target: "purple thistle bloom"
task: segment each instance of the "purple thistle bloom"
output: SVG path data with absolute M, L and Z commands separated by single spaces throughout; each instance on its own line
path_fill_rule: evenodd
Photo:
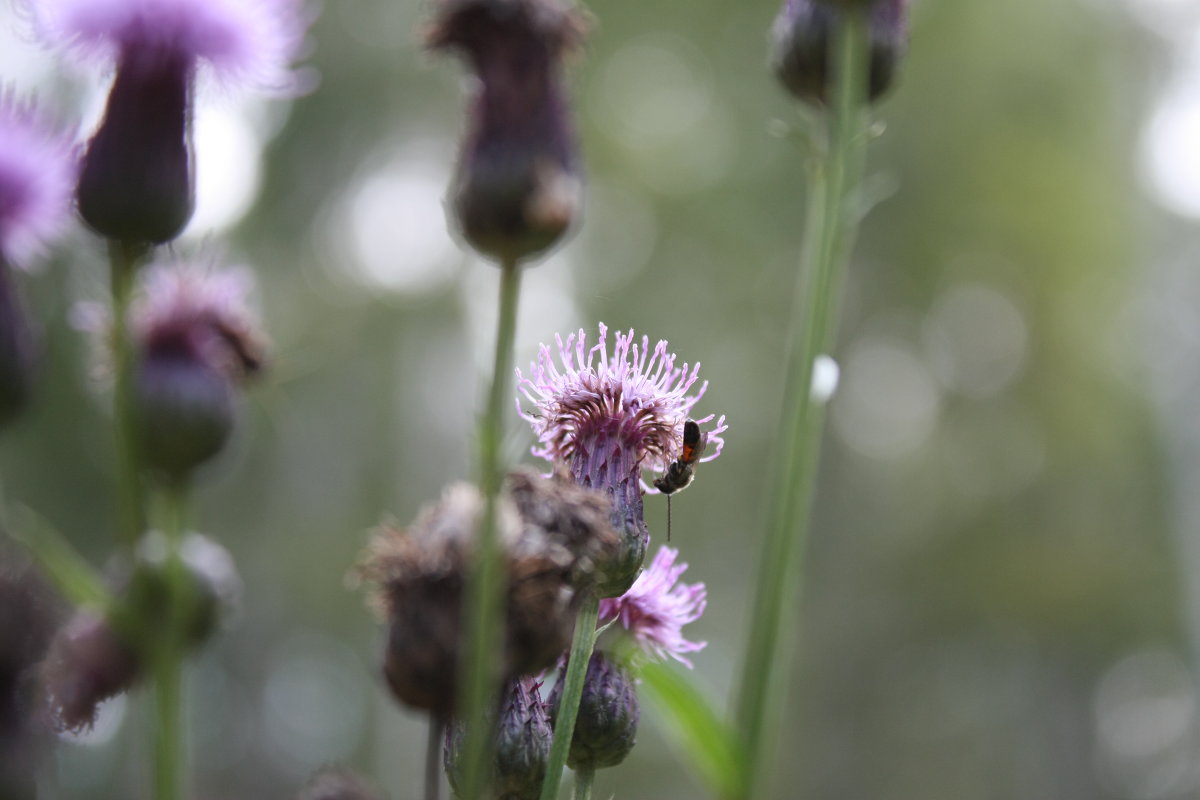
M 231 432 L 236 418 L 239 383 L 263 367 L 262 338 L 245 302 L 252 282 L 247 270 L 203 270 L 190 265 L 153 267 L 144 274 L 143 294 L 131 310 L 129 323 L 138 356 L 135 379 L 145 455 L 148 463 L 173 478 L 182 477 L 221 450 Z
M 303 10 L 300 0 L 23 0 L 41 41 L 60 49 L 87 65 L 117 65 L 133 51 L 152 52 L 161 60 L 184 60 L 191 70 L 202 61 L 217 83 L 226 88 L 246 87 L 273 93 L 288 94 L 302 88 L 290 65 L 300 53 L 311 16 Z
M 676 583 L 689 566 L 685 563 L 674 564 L 679 551 L 665 546 L 659 551 L 649 568 L 642 573 L 622 597 L 602 599 L 599 608 L 599 619 L 602 623 L 614 620 L 625 630 L 648 656 L 662 661 L 671 656 L 691 669 L 694 665 L 681 654 L 699 651 L 706 646 L 706 642 L 690 642 L 682 636 L 682 627 L 699 619 L 705 609 L 707 595 L 704 583 L 689 584 Z
M 71 215 L 73 194 L 78 166 L 72 143 L 43 122 L 30 104 L 21 102 L 9 92 L 0 91 L 0 260 L 14 266 L 26 267 L 65 226 Z
M 556 340 L 561 367 L 555 363 L 551 348 L 543 344 L 527 378 L 517 369 L 518 388 L 533 408 L 524 410 L 518 398 L 518 413 L 531 424 L 541 443 L 531 452 L 552 462 L 566 464 L 579 485 L 604 491 L 613 499 L 613 524 L 626 538 L 626 551 L 619 566 L 613 567 L 612 580 L 601 587 L 601 597 L 618 595 L 628 589 L 641 566 L 649 536 L 643 517 L 643 468 L 663 471 L 681 455 L 684 425 L 707 388 L 706 381 L 693 391 L 698 379 L 700 364 L 676 366 L 677 359 L 663 339 L 651 350 L 648 336 L 635 341 L 633 329 L 618 335 L 610 358 L 606 326 L 601 322 L 599 341 L 588 349 L 584 330 Z M 723 415 L 708 433 L 708 462 L 720 455 L 724 442 L 720 435 L 726 428 Z M 713 420 L 712 414 L 695 420 L 702 425 Z

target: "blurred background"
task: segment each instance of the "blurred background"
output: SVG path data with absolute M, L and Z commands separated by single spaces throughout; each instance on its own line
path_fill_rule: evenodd
M 1200 4 L 1190 0 L 1013 0 L 1003 3 L 916 0 L 910 53 L 897 88 L 880 106 L 869 174 L 880 203 L 866 221 L 853 261 L 836 356 L 842 372 L 827 431 L 803 609 L 773 796 L 852 800 L 1182 798 L 1200 794 L 1200 736 L 1195 658 L 1200 631 Z M 312 30 L 317 91 L 288 104 L 205 95 L 197 116 L 200 209 L 178 251 L 222 254 L 255 266 L 275 359 L 271 377 L 253 392 L 238 445 L 207 473 L 197 495 L 201 525 L 235 552 L 245 583 L 241 616 L 193 662 L 188 685 L 198 799 L 289 798 L 315 769 L 337 761 L 370 776 L 396 800 L 419 796 L 425 721 L 391 703 L 377 672 L 378 627 L 345 579 L 373 524 L 389 514 L 407 521 L 449 481 L 470 475 L 474 419 L 492 339 L 497 275 L 446 234 L 443 207 L 465 101 L 461 66 L 420 51 L 427 3 L 332 0 Z M 712 383 L 697 412 L 729 415 L 726 449 L 673 506 L 673 541 L 709 592 L 709 611 L 688 636 L 709 641 L 692 675 L 724 706 L 737 675 L 763 518 L 764 476 L 777 435 L 782 362 L 803 210 L 801 116 L 765 71 L 765 42 L 774 2 L 608 0 L 591 6 L 597 29 L 569 74 L 588 172 L 588 205 L 576 237 L 527 274 L 518 333 L 519 365 L 556 334 L 602 322 L 664 339 Z M 104 297 L 106 274 L 100 244 L 79 230 L 50 267 L 23 282 L 46 328 L 49 353 L 37 406 L 5 433 L 0 460 L 6 496 L 37 508 L 100 566 L 112 543 L 111 431 L 88 370 L 88 345 L 68 322 L 73 303 Z M 94 731 L 57 749 L 62 800 L 145 794 L 144 697 L 110 701 Z M 7 4 L 0 13 L 0 78 L 86 131 L 103 102 L 103 83 L 65 72 L 27 40 Z M 648 708 L 633 757 L 597 779 L 602 796 L 691 799 L 703 793 Z M 532 434 L 513 415 L 507 452 L 526 462 Z M 662 499 L 647 498 L 646 519 L 660 542 L 667 517 Z

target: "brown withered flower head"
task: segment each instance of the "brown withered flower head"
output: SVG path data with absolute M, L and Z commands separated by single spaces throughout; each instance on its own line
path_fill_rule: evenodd
M 479 83 L 471 102 L 469 127 L 462 149 L 451 199 L 454 215 L 465 239 L 480 252 L 504 264 L 535 256 L 553 245 L 570 228 L 582 199 L 576 142 L 560 73 L 563 56 L 582 40 L 584 29 L 582 14 L 553 0 L 442 0 L 426 43 L 434 50 L 453 50 L 464 55 Z
M 384 674 L 396 698 L 406 705 L 444 715 L 453 712 L 463 635 L 461 621 L 464 589 L 469 573 L 485 500 L 476 487 L 459 482 L 448 487 L 439 502 L 423 510 L 408 529 L 385 524 L 377 530 L 357 573 L 374 586 L 372 601 L 389 625 L 384 657 Z M 592 580 L 593 565 L 615 555 L 619 541 L 609 522 L 608 501 L 598 494 L 578 487 L 565 477 L 542 479 L 527 470 L 511 474 L 497 505 L 497 536 L 507 578 L 504 648 L 498 657 L 505 680 L 547 669 L 569 644 L 575 618 L 577 590 Z

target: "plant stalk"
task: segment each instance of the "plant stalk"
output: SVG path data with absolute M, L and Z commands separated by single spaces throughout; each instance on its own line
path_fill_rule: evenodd
M 593 649 L 599 605 L 599 600 L 594 593 L 588 592 L 584 597 L 576 622 L 566 673 L 563 677 L 563 690 L 555 717 L 553 739 L 547 769 L 539 800 L 556 800 L 558 793 L 563 769 L 566 763 L 574 731 L 586 676 Z
M 473 800 L 482 796 L 487 782 L 492 745 L 487 717 L 496 697 L 500 675 L 497 670 L 501 641 L 499 624 L 503 619 L 502 571 L 497 544 L 496 515 L 499 493 L 505 472 L 501 457 L 504 411 L 508 406 L 513 370 L 513 353 L 521 274 L 521 269 L 514 260 L 501 264 L 501 287 L 493 375 L 484 415 L 479 426 L 480 482 L 485 504 L 474 567 L 467 593 L 465 628 L 467 638 L 465 679 L 460 689 L 460 707 L 466 724 L 464 799 Z
M 156 800 L 181 800 L 186 797 L 186 750 L 184 724 L 183 669 L 185 627 L 193 598 L 189 596 L 187 577 L 180 551 L 185 525 L 187 494 L 185 486 L 175 484 L 164 491 L 164 530 L 167 541 L 165 570 L 168 590 L 166 614 L 167 618 L 161 638 L 154 649 L 155 709 L 156 714 L 154 783 Z
M 763 796 L 773 759 L 790 656 L 803 575 L 802 562 L 809 526 L 824 417 L 823 403 L 812 400 L 812 381 L 815 358 L 832 349 L 841 285 L 860 213 L 858 201 L 866 139 L 865 110 L 868 48 L 864 10 L 847 6 L 834 36 L 832 105 L 828 117 L 828 148 L 810 169 L 808 206 L 795 322 L 802 326 L 801 339 L 789 355 L 787 388 L 782 423 L 784 448 L 777 456 L 769 521 L 736 708 L 736 722 L 743 737 L 745 760 L 738 799 Z
M 130 553 L 146 527 L 145 493 L 133 391 L 135 358 L 128 328 L 128 311 L 137 269 L 145 253 L 144 249 L 115 240 L 109 240 L 110 278 L 112 301 L 112 348 L 114 363 L 113 411 L 116 439 L 115 444 L 118 539 Z
M 590 800 L 595 776 L 595 768 L 590 767 L 582 767 L 575 772 L 575 789 L 574 796 L 575 800 Z

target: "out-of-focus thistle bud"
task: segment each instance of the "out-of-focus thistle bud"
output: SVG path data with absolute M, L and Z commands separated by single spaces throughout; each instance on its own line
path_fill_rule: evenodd
M 45 583 L 33 568 L 6 548 L 0 546 L 0 798 L 7 800 L 34 800 L 37 796 L 35 781 L 42 751 L 50 744 L 35 702 L 36 665 L 42 658 L 58 624 L 61 611 Z
M 610 767 L 621 763 L 633 748 L 640 716 L 640 709 L 633 679 L 629 673 L 620 663 L 597 650 L 589 662 L 574 732 L 567 762 L 573 769 Z M 552 692 L 549 703 L 552 713 L 556 716 L 562 692 L 560 681 Z
M 165 539 L 154 531 L 141 542 L 136 563 L 104 616 L 81 608 L 54 638 L 43 666 L 42 681 L 52 721 L 59 729 L 77 731 L 92 725 L 100 703 L 132 687 L 144 673 L 156 646 L 172 636 L 186 647 L 197 647 L 211 635 L 221 614 L 235 601 L 241 587 L 230 554 L 213 540 L 192 533 L 181 543 L 179 554 L 185 580 L 175 585 Z
M 868 99 L 877 101 L 891 86 L 908 45 L 908 0 L 787 0 L 775 20 L 771 33 L 770 61 L 774 72 L 789 92 L 806 103 L 828 104 L 832 75 L 829 65 L 835 28 L 853 6 L 859 6 L 867 16 L 870 57 L 869 66 Z
M 583 38 L 582 15 L 551 0 L 442 0 L 428 43 L 431 48 L 457 50 L 465 56 L 480 83 L 470 111 L 469 130 L 461 151 L 452 199 L 454 215 L 465 239 L 476 249 L 504 264 L 535 256 L 557 242 L 574 221 L 582 196 L 575 139 L 560 75 L 562 57 Z
M 334 769 L 324 769 L 315 775 L 301 791 L 296 800 L 380 800 L 380 795 L 354 774 L 347 770 L 336 768 Z
M 55 637 L 44 664 L 42 678 L 52 722 L 59 730 L 79 731 L 92 726 L 100 703 L 130 688 L 142 673 L 142 663 L 136 652 L 106 619 L 90 611 L 80 610 Z
M 359 568 L 359 575 L 374 585 L 372 604 L 381 611 L 389 627 L 384 657 L 384 674 L 396 698 L 405 704 L 446 716 L 453 713 L 462 640 L 463 592 L 472 559 L 484 502 L 479 490 L 465 483 L 448 486 L 440 502 L 424 510 L 407 530 L 386 524 L 377 531 Z M 495 656 L 506 681 L 550 666 L 570 642 L 577 605 L 576 584 L 590 580 L 587 564 L 615 546 L 616 536 L 609 525 L 603 499 L 561 479 L 543 480 L 525 472 L 512 477 L 498 500 L 496 530 L 506 578 L 504 650 Z M 532 519 L 522 517 L 522 508 L 530 511 Z
M 115 67 L 115 76 L 101 124 L 88 145 L 76 194 L 80 213 L 88 224 L 107 238 L 138 244 L 167 242 L 177 236 L 192 216 L 194 191 L 191 147 L 192 97 L 196 74 L 202 69 L 228 88 L 244 86 L 276 92 L 299 89 L 288 66 L 302 44 L 308 19 L 293 0 L 22 0 L 41 40 L 89 66 Z
M 540 696 L 540 681 L 530 677 L 523 677 L 510 682 L 500 709 L 500 717 L 496 726 L 495 759 L 490 791 L 499 800 L 537 800 L 545 776 L 553 735 L 546 706 Z M 465 740 L 465 727 L 456 722 L 448 726 L 443 756 L 446 772 L 452 787 L 458 791 L 462 782 L 461 771 Z
M 0 427 L 12 420 L 27 404 L 33 383 L 36 353 L 35 336 L 17 293 L 10 268 L 0 259 Z
M 263 364 L 262 336 L 246 305 L 252 281 L 248 270 L 209 270 L 189 265 L 152 267 L 143 274 L 143 292 L 131 311 L 130 325 L 136 353 L 135 395 L 146 463 L 169 479 L 178 482 L 221 450 L 235 426 L 241 383 L 258 372 Z
M 76 195 L 80 214 L 90 227 L 105 237 L 131 243 L 161 243 L 174 239 L 190 220 L 194 206 L 194 187 L 191 151 L 191 93 L 193 62 L 173 52 L 130 47 L 122 51 L 102 123 L 88 143 Z

